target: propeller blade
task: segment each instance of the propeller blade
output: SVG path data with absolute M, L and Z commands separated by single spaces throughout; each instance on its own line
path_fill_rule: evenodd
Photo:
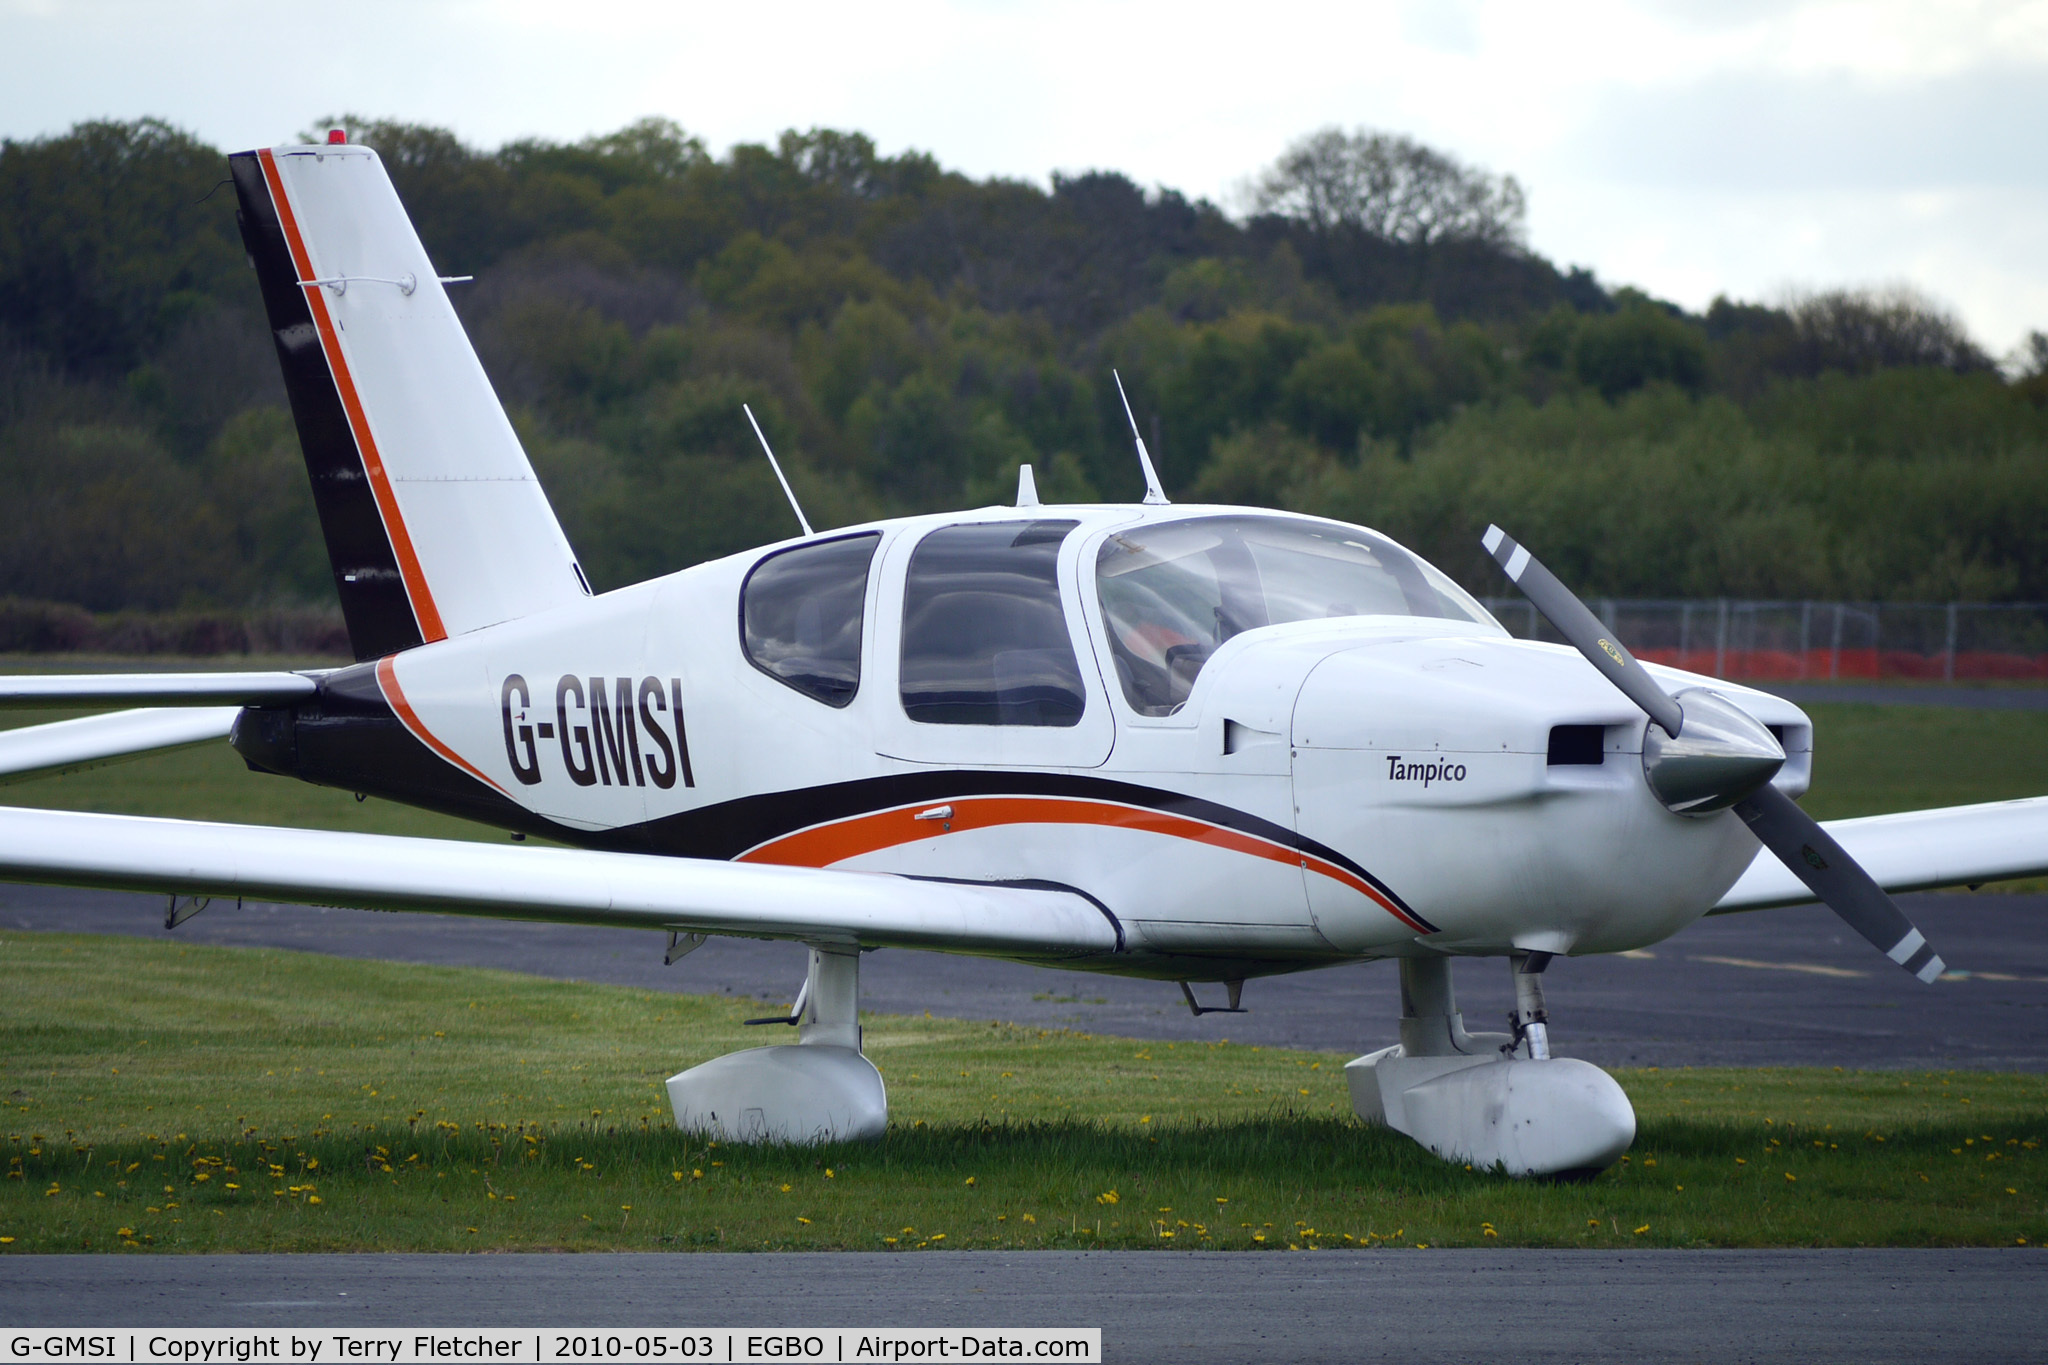
M 1746 793 L 1731 806 L 1755 836 L 1841 918 L 1888 957 L 1924 983 L 1938 980 L 1946 965 L 1890 897 L 1813 818 L 1768 782 L 1784 754 L 1752 718 L 1716 694 L 1693 689 L 1687 693 L 1701 709 L 1707 731 L 1685 745 L 1663 743 L 1646 734 L 1644 752 L 1646 777 L 1652 789 L 1675 812 L 1712 810 L 1736 792 Z M 1684 721 L 1683 707 L 1655 681 L 1580 600 L 1523 547 L 1490 524 L 1482 544 L 1551 624 L 1676 742 Z
M 1923 982 L 1933 983 L 1946 968 L 1942 959 L 1887 894 L 1809 814 L 1776 788 L 1765 784 L 1733 808 L 1763 844 L 1841 918 L 1896 963 Z
M 1506 535 L 1498 526 L 1489 525 L 1482 545 L 1544 616 L 1579 651 L 1673 738 L 1680 736 L 1684 710 L 1642 667 L 1601 621 L 1528 550 Z

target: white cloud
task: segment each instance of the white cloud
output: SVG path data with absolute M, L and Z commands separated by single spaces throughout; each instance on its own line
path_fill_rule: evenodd
M 2048 269 L 2033 241 L 2048 181 L 2048 0 L 1919 2 L 1580 0 L 1538 7 L 1514 0 L 1273 0 L 1263 5 L 1062 0 L 899 0 L 863 7 L 804 2 L 771 8 L 639 0 L 410 0 L 290 9 L 243 0 L 0 0 L 0 135 L 34 137 L 86 118 L 161 115 L 227 148 L 281 140 L 325 113 L 346 110 L 440 124 L 487 146 L 521 135 L 574 139 L 659 112 L 721 147 L 815 124 L 863 130 L 888 152 L 917 147 L 968 173 L 1044 180 L 1052 171 L 1103 167 L 1217 199 L 1302 132 L 1330 123 L 1406 130 L 1475 163 L 1514 173 L 1531 189 L 1533 244 L 1554 258 L 1697 305 L 1721 290 L 1752 298 L 1788 281 L 1822 284 L 1906 280 L 1956 305 L 1996 349 L 2048 320 Z

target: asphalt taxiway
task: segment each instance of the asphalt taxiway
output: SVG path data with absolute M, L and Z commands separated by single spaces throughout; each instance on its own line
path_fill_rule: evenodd
M 1558 1053 L 1616 1066 L 1778 1065 L 2048 1071 L 2048 896 L 1986 893 L 1902 896 L 1900 904 L 1950 963 L 1951 976 L 1929 987 L 1900 972 L 1823 907 L 1804 907 L 1712 917 L 1635 954 L 1559 960 L 1546 976 L 1553 1043 Z M 715 938 L 670 968 L 662 965 L 665 936 L 650 932 L 221 901 L 168 933 L 160 897 L 0 884 L 0 932 L 12 929 L 131 935 L 225 945 L 274 947 L 370 959 L 497 968 L 559 978 L 788 1002 L 803 978 L 805 949 L 793 944 Z M 1392 963 L 1343 966 L 1247 983 L 1244 1014 L 1191 1016 L 1174 985 L 928 953 L 882 950 L 862 959 L 862 1006 L 866 1010 L 1022 1023 L 1144 1038 L 1216 1040 L 1361 1053 L 1393 1041 L 1399 1014 L 1397 975 Z M 1457 965 L 1455 982 L 1469 1027 L 1502 1028 L 1512 992 L 1503 962 L 1483 958 Z M 1220 986 L 1197 989 L 1220 1004 Z
M 1273 1253 L 629 1254 L 625 1255 L 8 1257 L 0 1281 L 0 1322 L 12 1329 L 62 1326 L 319 1327 L 1101 1327 L 1106 1362 L 1327 1362 L 1608 1361 L 2019 1362 L 2048 1359 L 2048 1253 L 1980 1249 L 1738 1252 L 1412 1251 Z

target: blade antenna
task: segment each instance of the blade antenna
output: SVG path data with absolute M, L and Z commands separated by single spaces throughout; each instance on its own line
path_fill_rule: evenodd
M 743 411 L 753 429 L 783 491 L 806 537 L 814 533 L 760 426 L 748 404 L 743 403 Z
M 1113 375 L 1130 425 L 1146 487 L 1143 503 L 1149 505 L 1168 505 L 1169 500 L 1164 494 L 1144 440 L 1140 434 L 1119 373 L 1113 369 Z

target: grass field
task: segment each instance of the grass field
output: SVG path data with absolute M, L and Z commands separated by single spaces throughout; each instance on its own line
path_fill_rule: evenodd
M 738 1023 L 759 1004 L 539 980 L 523 976 L 118 939 L 12 933 L 0 938 L 0 1093 L 7 1107 L 8 1178 L 0 1187 L 0 1250 L 924 1249 L 1007 1247 L 1573 1246 L 2038 1245 L 2048 1234 L 2048 1078 L 2010 1075 L 1707 1070 L 1619 1072 L 1643 1123 L 1629 1159 L 1586 1185 L 1519 1182 L 1443 1164 L 1401 1138 L 1351 1120 L 1338 1056 L 1223 1044 L 1154 1043 L 928 1018 L 868 1017 L 866 1043 L 889 1084 L 893 1126 L 882 1143 L 821 1149 L 707 1146 L 671 1130 L 661 1081 L 672 1070 L 763 1039 Z
M 760 1005 L 455 970 L 63 935 L 0 935 L 0 1098 L 7 1105 L 8 1179 L 0 1183 L 0 1251 L 325 1249 L 1173 1247 L 2039 1244 L 2048 1234 L 2040 1142 L 2048 1132 L 2048 1078 L 1998 1075 L 1705 1070 L 1619 1072 L 1643 1124 L 1629 1160 L 1584 1186 L 1517 1182 L 1441 1164 L 1404 1139 L 1351 1121 L 1339 1057 L 1228 1045 L 1151 1043 L 947 1020 L 869 1017 L 866 1043 L 889 1083 L 893 1128 L 882 1144 L 834 1149 L 708 1148 L 671 1131 L 661 1080 L 685 1066 L 764 1039 L 738 1023 Z M 1814 705 L 1820 757 L 1808 808 L 1825 818 L 2048 793 L 2048 713 Z M 12 786 L 0 799 L 19 804 L 463 838 L 504 838 L 478 825 L 250 772 L 222 745 Z M 0 725 L 60 719 L 61 712 L 15 712 Z

